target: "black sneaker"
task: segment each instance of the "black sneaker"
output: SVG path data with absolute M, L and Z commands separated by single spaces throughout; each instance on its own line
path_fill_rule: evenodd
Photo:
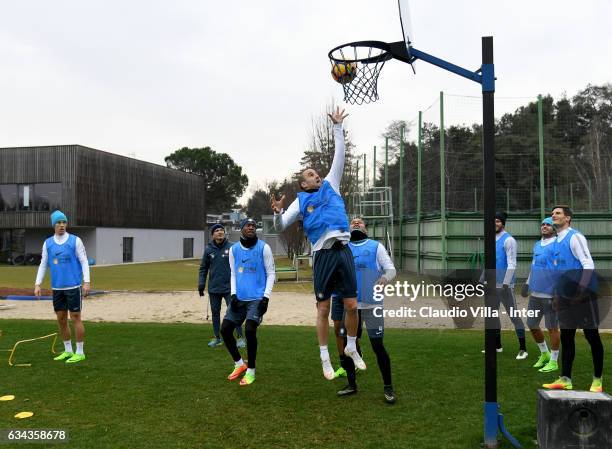
M 337 391 L 337 395 L 343 397 L 341 396 L 346 396 L 351 395 L 357 393 L 357 389 L 356 385 L 352 385 L 348 384 L 341 390 Z
M 386 386 L 384 387 L 384 391 L 385 401 L 389 404 L 394 404 L 396 401 L 396 397 L 392 387 L 390 386 Z

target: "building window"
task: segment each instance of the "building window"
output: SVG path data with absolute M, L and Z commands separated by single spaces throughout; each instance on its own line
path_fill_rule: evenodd
M 53 211 L 61 208 L 61 183 L 39 183 L 34 185 L 35 200 L 34 207 L 36 211 Z
M 16 184 L 0 184 L 0 212 L 9 211 L 15 211 L 17 207 L 17 202 L 18 197 Z
M 123 262 L 133 262 L 133 242 L 134 238 L 132 237 L 123 237 Z
M 183 238 L 183 258 L 193 258 L 194 240 L 193 238 Z
M 32 184 L 18 184 L 18 209 L 25 211 L 33 210 L 34 190 Z

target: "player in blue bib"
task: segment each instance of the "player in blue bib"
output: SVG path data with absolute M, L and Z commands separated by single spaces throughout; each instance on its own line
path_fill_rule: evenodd
M 370 342 L 377 359 L 377 363 L 383 379 L 385 401 L 390 404 L 395 403 L 396 397 L 392 385 L 390 358 L 383 343 L 384 331 L 384 301 L 375 294 L 375 286 L 382 287 L 394 279 L 396 275 L 396 270 L 384 246 L 375 240 L 367 239 L 367 230 L 365 222 L 360 218 L 356 218 L 351 221 L 351 239 L 349 246 L 354 258 L 356 270 L 359 320 L 357 333 L 358 341 L 357 348 L 360 353 L 359 342 L 362 332 L 362 324 L 365 323 Z M 347 362 L 348 357 L 344 355 L 344 347 L 346 343 L 345 330 L 342 325 L 344 314 L 342 296 L 334 295 L 332 301 L 332 317 L 336 334 L 336 340 L 341 362 L 341 368 L 336 371 L 336 378 L 346 374 L 348 385 L 338 392 L 339 397 L 357 393 L 356 375 L 354 364 Z
M 599 320 L 595 266 L 589 250 L 586 238 L 580 233 L 571 227 L 572 212 L 569 206 L 559 205 L 552 208 L 552 219 L 557 232 L 553 264 L 556 272 L 553 304 L 558 312 L 561 344 L 561 377 L 549 384 L 543 384 L 544 388 L 569 390 L 573 389 L 571 377 L 573 363 L 575 356 L 575 337 L 577 328 L 582 328 L 586 339 L 590 345 L 594 372 L 590 392 L 603 392 L 602 377 L 603 373 L 604 349 L 598 330 Z
M 558 370 L 558 360 L 560 337 L 557 314 L 552 305 L 553 291 L 555 285 L 554 260 L 556 237 L 552 219 L 548 217 L 542 221 L 540 226 L 541 240 L 534 244 L 532 264 L 529 276 L 521 291 L 523 297 L 529 296 L 528 310 L 533 312 L 535 316 L 529 315 L 527 323 L 532 335 L 540 350 L 539 360 L 532 366 L 542 372 L 552 372 Z M 552 352 L 549 350 L 540 326 L 541 318 L 545 317 L 545 325 L 549 332 Z
M 256 234 L 256 222 L 252 219 L 244 219 L 241 224 L 241 240 L 232 246 L 229 255 L 229 261 L 231 272 L 231 300 L 221 327 L 221 334 L 227 349 L 234 362 L 234 369 L 227 379 L 234 380 L 244 373 L 240 383 L 241 387 L 252 384 L 255 380 L 256 359 L 258 342 L 256 332 L 266 313 L 275 278 L 275 271 L 274 260 L 270 246 L 258 238 Z M 233 334 L 234 330 L 245 322 L 244 332 L 246 339 L 248 366 L 243 360 L 237 347 L 236 340 Z
M 80 238 L 67 232 L 67 224 L 68 220 L 65 214 L 56 209 L 51 215 L 51 225 L 54 230 L 54 235 L 45 240 L 42 249 L 42 256 L 36 279 L 34 292 L 37 297 L 41 297 L 41 285 L 48 267 L 51 273 L 51 284 L 53 295 L 53 305 L 64 346 L 64 351 L 53 360 L 69 363 L 75 363 L 85 360 L 84 347 L 84 335 L 85 331 L 81 316 L 82 304 L 82 296 L 87 296 L 90 290 L 90 277 L 88 260 L 83 243 Z M 70 328 L 68 324 L 68 312 L 74 328 L 76 337 L 76 352 L 73 351 Z
M 513 311 L 518 309 L 514 292 L 516 263 L 517 257 L 517 242 L 505 229 L 507 214 L 504 212 L 497 212 L 495 216 L 496 242 L 496 290 L 497 308 L 499 308 L 500 303 L 503 304 L 514 326 L 519 343 L 519 351 L 516 357 L 517 360 L 527 359 L 528 355 L 526 348 L 525 327 L 521 318 L 515 315 Z M 501 335 L 500 330 L 497 331 L 497 351 L 502 352 Z
M 323 181 L 315 170 L 307 169 L 302 172 L 300 182 L 302 190 L 286 211 L 283 209 L 284 195 L 277 201 L 273 195 L 270 202 L 274 213 L 274 226 L 280 232 L 297 220 L 302 220 L 305 233 L 312 244 L 314 253 L 313 274 L 314 287 L 317 304 L 317 331 L 323 374 L 329 380 L 334 379 L 334 371 L 329 355 L 328 344 L 330 301 L 332 293 L 337 292 L 343 297 L 346 314 L 347 344 L 343 351 L 358 368 L 364 370 L 366 366 L 357 350 L 356 339 L 358 322 L 356 276 L 352 253 L 348 247 L 350 236 L 347 216 L 343 199 L 340 195 L 340 182 L 343 174 L 345 153 L 344 134 L 342 124 L 345 117 L 344 110 L 338 109 L 329 116 L 333 123 L 335 150 L 334 157 L 330 171 Z

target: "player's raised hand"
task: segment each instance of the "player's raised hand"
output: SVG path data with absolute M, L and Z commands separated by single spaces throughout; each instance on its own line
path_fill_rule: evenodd
M 334 124 L 338 124 L 342 123 L 345 118 L 350 114 L 346 113 L 345 115 L 345 111 L 343 108 L 341 111 L 340 107 L 337 107 L 335 112 L 333 112 L 329 114 L 328 115 Z
M 280 200 L 277 201 L 274 194 L 272 194 L 271 197 L 271 207 L 273 211 L 273 212 L 277 214 L 282 212 L 283 207 L 285 198 L 285 194 L 281 196 Z

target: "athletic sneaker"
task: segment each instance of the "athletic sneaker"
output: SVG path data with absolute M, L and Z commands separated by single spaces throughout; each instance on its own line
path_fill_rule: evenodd
M 339 397 L 348 396 L 357 393 L 357 387 L 358 386 L 354 385 L 347 384 L 343 389 L 338 391 L 337 394 Z
M 244 363 L 240 366 L 235 366 L 234 370 L 229 374 L 227 378 L 231 381 L 237 379 L 241 374 L 247 370 L 247 365 L 248 364 Z
M 355 365 L 355 367 L 361 370 L 366 370 L 366 365 L 362 358 L 356 350 L 352 351 L 347 351 L 347 348 L 345 348 L 345 355 L 350 356 L 353 361 Z
M 330 360 L 328 359 L 323 359 L 321 360 L 324 377 L 329 380 L 333 380 L 335 377 L 335 372 L 332 365 Z
M 556 371 L 558 370 L 558 362 L 553 360 L 550 360 L 543 368 L 539 369 L 539 372 L 546 373 Z
M 552 354 L 548 351 L 541 353 L 541 354 L 537 361 L 533 366 L 533 368 L 537 368 L 537 369 L 541 368 L 547 364 L 550 360 Z
M 572 390 L 573 388 L 571 380 L 568 377 L 562 376 L 556 380 L 552 383 L 548 384 L 543 384 L 543 387 L 547 389 L 566 390 Z
M 239 338 L 237 341 L 237 348 L 245 348 L 246 346 L 246 342 L 244 338 Z
M 592 384 L 590 388 L 590 392 L 603 392 L 602 378 L 594 378 Z
M 343 377 L 347 377 L 347 374 L 345 369 L 341 367 L 335 371 L 334 376 L 336 378 Z
M 252 384 L 255 380 L 255 375 L 251 374 L 247 372 L 243 377 L 240 382 L 240 386 L 246 386 Z
M 517 355 L 516 358 L 516 360 L 523 360 L 527 358 L 528 357 L 528 353 L 524 350 L 520 350 Z
M 85 355 L 83 354 L 76 354 L 76 353 L 71 356 L 71 357 L 67 359 L 65 363 L 75 363 L 80 362 L 86 359 Z
M 498 353 L 502 353 L 503 352 L 503 348 L 496 348 L 496 352 Z M 481 352 L 484 354 L 486 351 L 483 349 Z
M 65 351 L 60 354 L 61 355 L 56 356 L 53 360 L 58 361 L 60 361 L 71 358 L 74 354 L 75 353 Z
M 214 338 L 209 341 L 208 346 L 212 348 L 217 347 L 223 345 L 223 340 L 219 338 Z
M 392 386 L 384 386 L 384 391 L 385 401 L 389 404 L 394 404 L 396 401 L 396 397 L 393 389 Z

